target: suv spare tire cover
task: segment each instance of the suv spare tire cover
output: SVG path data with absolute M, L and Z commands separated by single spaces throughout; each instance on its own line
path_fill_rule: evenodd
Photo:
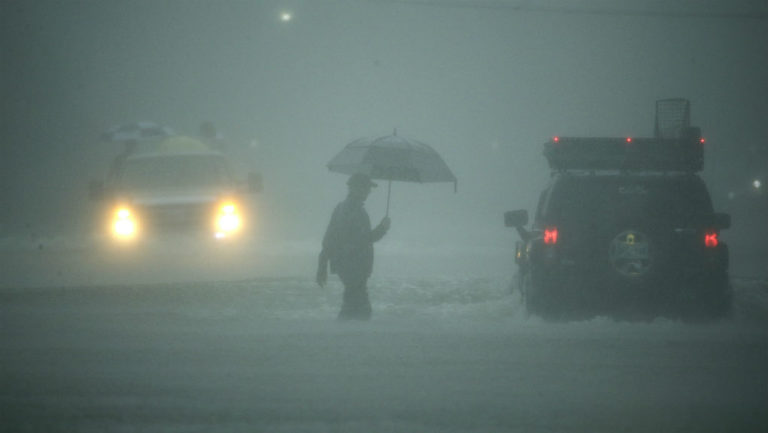
M 634 229 L 627 229 L 619 233 L 610 240 L 609 245 L 609 260 L 615 271 L 622 276 L 629 278 L 637 278 L 645 276 L 650 272 L 654 265 L 653 250 L 653 243 L 651 237 L 642 231 Z

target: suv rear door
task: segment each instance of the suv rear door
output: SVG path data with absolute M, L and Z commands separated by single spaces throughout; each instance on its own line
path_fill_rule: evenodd
M 556 227 L 558 234 L 557 242 L 560 256 L 581 264 L 586 268 L 604 264 L 607 259 L 607 250 L 613 239 L 624 231 L 635 230 L 652 238 L 655 246 L 667 249 L 683 246 L 685 232 L 694 237 L 698 219 L 702 215 L 712 213 L 712 204 L 703 182 L 696 175 L 567 175 L 560 175 L 542 204 L 543 208 L 536 225 L 540 229 Z

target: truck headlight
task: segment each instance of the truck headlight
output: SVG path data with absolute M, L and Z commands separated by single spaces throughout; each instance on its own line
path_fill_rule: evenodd
M 138 226 L 135 216 L 129 208 L 125 207 L 119 207 L 114 214 L 112 222 L 112 232 L 115 237 L 119 239 L 131 239 L 135 237 L 137 232 Z
M 215 236 L 218 238 L 223 238 L 231 236 L 240 230 L 242 226 L 242 217 L 237 205 L 232 202 L 225 202 L 218 207 L 215 222 Z

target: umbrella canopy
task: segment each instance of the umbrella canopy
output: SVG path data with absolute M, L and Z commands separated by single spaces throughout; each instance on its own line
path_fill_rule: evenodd
M 350 143 L 331 160 L 327 165 L 330 171 L 346 174 L 363 173 L 375 179 L 424 183 L 429 182 L 457 182 L 457 179 L 437 152 L 428 145 L 418 141 L 409 139 L 394 134 L 377 138 L 361 138 Z
M 392 135 L 375 138 L 362 138 L 354 141 L 345 146 L 327 165 L 330 171 L 346 174 L 364 173 L 374 179 L 389 180 L 391 189 L 391 181 L 399 181 L 423 183 L 432 182 L 453 182 L 455 191 L 457 186 L 457 179 L 437 152 L 430 146 L 422 142 L 398 136 L 396 132 Z M 388 192 L 387 207 L 387 213 L 389 206 L 389 194 Z
M 101 136 L 102 140 L 110 142 L 115 142 L 122 143 L 132 141 L 138 142 L 161 139 L 176 135 L 172 128 L 148 121 L 139 121 L 116 126 L 104 132 Z

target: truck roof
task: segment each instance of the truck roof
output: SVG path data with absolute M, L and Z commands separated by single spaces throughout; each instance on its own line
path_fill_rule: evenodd
M 611 170 L 657 172 L 671 171 L 692 172 L 702 171 L 703 165 L 703 140 L 698 133 L 679 138 L 588 137 L 555 137 L 544 144 L 544 154 L 552 171 L 581 170 Z

